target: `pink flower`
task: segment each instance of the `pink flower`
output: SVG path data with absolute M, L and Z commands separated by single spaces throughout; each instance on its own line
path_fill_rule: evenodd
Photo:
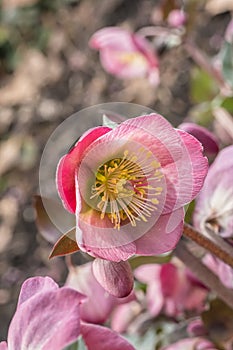
M 143 37 L 138 34 L 134 34 L 124 29 L 116 27 L 107 27 L 96 32 L 92 37 L 89 43 L 90 47 L 100 51 L 100 58 L 102 65 L 106 71 L 120 78 L 148 77 L 149 81 L 154 85 L 158 85 L 159 79 L 158 59 L 149 42 Z
M 61 350 L 68 345 L 76 341 L 81 335 L 89 350 L 104 350 L 108 348 L 115 350 L 133 350 L 134 348 L 126 341 L 116 333 L 107 328 L 80 322 L 80 304 L 85 298 L 85 296 L 71 288 L 65 287 L 59 289 L 58 285 L 49 277 L 35 277 L 25 281 L 21 289 L 17 309 L 9 327 L 7 342 L 0 342 L 0 350 L 36 349 L 39 350 Z
M 212 156 L 217 154 L 219 151 L 219 143 L 217 139 L 214 134 L 207 129 L 201 126 L 194 123 L 193 123 L 186 122 L 179 125 L 178 128 L 185 131 L 189 133 L 198 139 L 202 144 L 204 149 L 204 153 L 208 156 Z
M 183 10 L 177 9 L 175 9 L 170 12 L 167 19 L 168 24 L 172 27 L 180 27 L 184 25 L 186 21 L 186 15 Z
M 132 294 L 126 298 L 117 298 L 111 295 L 98 283 L 93 274 L 92 269 L 92 263 L 88 263 L 80 266 L 71 267 L 66 283 L 66 285 L 73 288 L 86 295 L 87 297 L 81 305 L 80 310 L 81 319 L 86 322 L 95 323 L 104 323 L 108 318 L 116 305 L 128 302 L 136 298 Z
M 207 340 L 203 338 L 186 338 L 164 348 L 162 349 L 165 350 L 217 350 L 217 349 L 214 345 L 214 344 Z
M 186 311 L 199 311 L 203 309 L 204 301 L 206 297 L 207 291 L 191 274 L 185 267 L 183 264 L 176 260 L 174 262 L 161 265 L 151 264 L 139 266 L 135 271 L 135 277 L 140 281 L 147 284 L 147 306 L 150 313 L 153 317 L 156 316 L 163 311 L 166 315 L 174 317 L 178 316 Z
M 223 285 L 227 287 L 233 289 L 233 270 L 230 266 L 226 264 L 222 261 L 214 256 L 210 254 L 206 254 L 203 259 L 204 264 L 209 267 L 209 268 L 214 274 L 218 276 Z
M 133 282 L 130 267 L 126 260 L 135 254 L 148 255 L 160 254 L 174 249 L 182 234 L 184 213 L 183 206 L 194 198 L 200 190 L 207 172 L 208 165 L 207 160 L 202 154 L 202 146 L 196 139 L 184 131 L 176 130 L 161 116 L 157 114 L 151 114 L 127 120 L 113 129 L 106 127 L 97 127 L 86 132 L 69 153 L 62 157 L 59 163 L 57 171 L 57 188 L 64 205 L 69 211 L 76 214 L 76 238 L 80 249 L 99 259 L 94 260 L 93 271 L 98 282 L 113 295 L 122 297 L 127 295 L 132 288 Z M 117 287 L 123 291 L 117 295 Z
M 22 286 L 16 311 L 9 327 L 7 345 L 2 342 L 0 348 L 4 349 L 15 350 L 23 348 L 28 349 L 35 349 L 42 350 L 61 349 L 73 342 L 80 336 L 80 322 L 79 309 L 81 301 L 86 297 L 71 288 L 63 288 L 59 289 L 57 284 L 49 277 L 37 277 L 26 280 Z
M 211 165 L 202 190 L 196 201 L 196 205 L 193 218 L 195 227 L 202 231 L 213 231 L 224 238 L 233 238 L 233 184 L 232 180 L 233 164 L 233 146 L 229 146 L 220 151 L 213 164 Z

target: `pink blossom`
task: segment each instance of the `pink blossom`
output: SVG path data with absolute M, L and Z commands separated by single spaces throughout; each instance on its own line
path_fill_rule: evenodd
M 16 350 L 20 348 L 44 350 L 61 349 L 73 342 L 80 336 L 80 322 L 79 309 L 81 301 L 86 297 L 72 289 L 66 287 L 59 289 L 57 284 L 50 277 L 36 277 L 26 280 L 22 286 L 16 311 L 9 327 L 7 345 L 5 348 L 11 350 Z
M 177 9 L 175 9 L 170 12 L 167 19 L 168 24 L 172 27 L 180 27 L 184 25 L 186 21 L 186 15 L 183 10 Z
M 136 278 L 140 281 L 147 284 L 147 306 L 150 313 L 153 317 L 158 315 L 160 312 L 164 312 L 166 315 L 175 317 L 178 316 L 186 311 L 199 311 L 203 309 L 204 301 L 206 297 L 207 291 L 191 274 L 182 263 L 176 260 L 174 262 L 168 263 L 162 265 L 150 264 L 138 267 L 135 271 Z
M 214 344 L 207 340 L 203 338 L 186 338 L 164 348 L 162 349 L 165 350 L 217 350 L 217 349 Z
M 105 327 L 85 323 L 80 321 L 80 305 L 86 297 L 75 290 L 67 287 L 59 288 L 57 284 L 49 277 L 34 277 L 25 281 L 21 289 L 16 311 L 9 328 L 7 342 L 0 342 L 0 350 L 36 349 L 39 350 L 61 350 L 68 345 L 76 341 L 81 335 L 88 350 L 105 350 L 109 348 L 116 350 L 134 350 L 132 346 L 115 332 Z
M 66 283 L 66 285 L 73 288 L 86 295 L 87 297 L 81 305 L 80 310 L 81 320 L 92 323 L 104 323 L 108 318 L 116 305 L 128 302 L 135 299 L 134 295 L 132 293 L 129 297 L 123 298 L 117 298 L 108 293 L 97 281 L 93 274 L 92 269 L 92 263 L 88 263 L 80 266 L 71 267 Z
M 195 227 L 202 231 L 213 231 L 224 238 L 233 238 L 233 184 L 232 180 L 233 164 L 233 146 L 229 146 L 220 151 L 213 164 L 211 165 L 202 190 L 196 200 L 196 205 L 193 218 Z
M 157 114 L 152 114 L 126 120 L 113 129 L 106 127 L 99 127 L 89 130 L 75 145 L 70 152 L 61 158 L 57 171 L 57 188 L 64 205 L 69 211 L 76 214 L 76 239 L 80 249 L 97 258 L 93 265 L 93 271 L 96 278 L 111 294 L 123 297 L 130 293 L 133 281 L 129 265 L 126 260 L 135 254 L 148 255 L 160 254 L 173 250 L 182 235 L 184 213 L 183 206 L 194 198 L 200 190 L 207 172 L 208 164 L 207 159 L 203 157 L 201 144 L 194 137 L 183 131 L 174 129 L 163 117 Z
M 209 268 L 214 274 L 218 276 L 223 285 L 227 287 L 228 288 L 232 288 L 233 290 L 233 270 L 230 266 L 226 264 L 222 261 L 214 256 L 210 254 L 206 254 L 203 259 L 204 264 L 209 267 Z
M 194 123 L 193 123 L 186 122 L 179 125 L 178 128 L 185 131 L 189 133 L 198 139 L 202 144 L 204 149 L 204 153 L 208 156 L 212 156 L 217 154 L 219 151 L 219 143 L 215 135 L 207 129 L 201 126 Z
M 158 59 L 149 42 L 143 37 L 138 34 L 132 33 L 122 28 L 116 27 L 107 27 L 96 32 L 91 38 L 89 43 L 90 47 L 100 51 L 100 58 L 102 65 L 106 71 L 120 78 L 148 77 L 149 81 L 154 85 L 158 85 L 159 81 L 159 76 Z

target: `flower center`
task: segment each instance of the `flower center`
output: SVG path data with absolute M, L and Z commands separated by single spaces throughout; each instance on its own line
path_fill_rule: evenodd
M 101 211 L 100 216 L 102 220 L 107 214 L 116 229 L 120 229 L 121 221 L 129 221 L 132 226 L 136 226 L 136 221 L 147 221 L 147 217 L 150 217 L 152 212 L 157 209 L 157 205 L 159 201 L 157 197 L 162 193 L 162 187 L 157 187 L 157 182 L 159 182 L 163 176 L 159 169 L 161 164 L 153 158 L 152 153 L 140 148 L 140 158 L 134 153 L 129 156 L 129 152 L 126 150 L 122 158 L 114 158 L 101 165 L 98 169 L 96 174 L 95 183 L 92 188 L 92 194 L 91 199 L 97 197 L 99 200 L 97 204 L 97 209 Z

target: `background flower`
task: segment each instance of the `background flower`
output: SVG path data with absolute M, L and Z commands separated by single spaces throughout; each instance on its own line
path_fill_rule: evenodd
M 116 27 L 108 27 L 100 30 L 95 33 L 90 40 L 89 45 L 93 48 L 100 51 L 100 58 L 103 66 L 106 71 L 121 78 L 148 77 L 149 81 L 154 85 L 158 85 L 159 81 L 159 74 L 158 59 L 149 42 L 143 37 L 138 34 L 132 33 L 122 28 Z
M 196 205 L 193 217 L 195 227 L 202 231 L 212 231 L 224 238 L 233 238 L 233 185 L 232 181 L 233 163 L 233 146 L 229 146 L 220 151 L 213 164 L 211 165 L 202 190 L 196 200 Z
M 176 317 L 181 315 L 188 311 L 192 311 L 197 312 L 203 309 L 207 291 L 205 287 L 198 281 L 182 263 L 174 259 L 172 262 L 164 264 L 148 264 L 138 267 L 134 272 L 136 278 L 141 282 L 147 284 L 147 290 L 146 294 L 148 310 L 152 316 L 156 316 L 162 312 L 171 317 Z

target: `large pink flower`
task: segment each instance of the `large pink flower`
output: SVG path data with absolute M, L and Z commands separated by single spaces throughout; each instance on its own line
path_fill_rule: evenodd
M 134 34 L 121 28 L 115 27 L 107 27 L 96 32 L 91 38 L 89 43 L 91 47 L 100 51 L 100 58 L 103 66 L 106 71 L 121 78 L 143 77 L 147 76 L 152 84 L 157 85 L 159 81 L 158 59 L 151 47 L 149 42 L 143 37 L 138 34 Z
M 99 127 L 89 130 L 60 161 L 57 170 L 57 188 L 65 207 L 71 212 L 76 214 L 76 238 L 80 249 L 97 258 L 92 267 L 97 280 L 109 290 L 111 284 L 117 281 L 123 287 L 127 285 L 132 287 L 132 279 L 128 275 L 130 268 L 124 261 L 135 254 L 148 255 L 162 254 L 173 249 L 178 242 L 182 233 L 184 213 L 183 206 L 194 198 L 200 190 L 207 172 L 208 165 L 207 160 L 202 154 L 202 146 L 196 139 L 184 131 L 176 130 L 161 116 L 157 114 L 151 114 L 127 120 L 113 129 L 106 127 Z M 108 278 L 104 275 L 110 270 Z M 129 277 L 123 279 L 123 275 Z
M 80 321 L 80 305 L 86 297 L 75 290 L 67 287 L 59 288 L 57 284 L 49 277 L 34 277 L 25 281 L 21 289 L 17 309 L 9 327 L 7 342 L 0 342 L 0 350 L 34 349 L 39 350 L 61 350 L 68 345 L 76 341 L 81 335 L 88 350 L 104 350 L 110 348 L 114 350 L 133 350 L 134 348 L 125 340 L 116 333 L 105 327 L 85 323 Z
M 199 311 L 203 309 L 204 303 L 207 293 L 206 288 L 200 284 L 200 282 L 195 279 L 182 263 L 176 260 L 172 262 L 160 265 L 154 264 L 142 265 L 135 270 L 135 276 L 140 281 L 147 284 L 147 306 L 150 313 L 153 317 L 156 316 L 163 311 L 166 315 L 174 317 L 181 315 L 186 311 Z

